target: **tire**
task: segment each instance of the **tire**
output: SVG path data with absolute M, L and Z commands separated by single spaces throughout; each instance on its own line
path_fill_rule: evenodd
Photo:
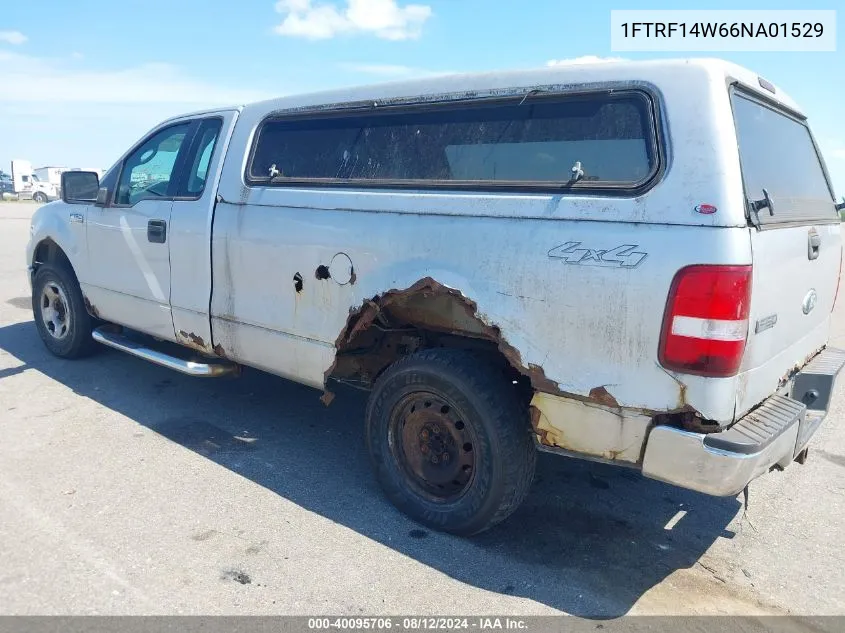
M 41 192 L 37 192 L 33 194 L 33 201 L 39 203 L 45 203 L 48 201 L 47 196 L 43 193 Z
M 92 337 L 93 320 L 85 309 L 83 297 L 75 276 L 65 265 L 43 264 L 38 269 L 33 280 L 32 304 L 35 322 L 40 336 L 48 350 L 56 356 L 68 359 L 80 358 L 93 352 L 94 344 Z
M 434 529 L 465 536 L 481 532 L 504 520 L 521 504 L 528 492 L 533 479 L 536 457 L 527 411 L 513 386 L 494 365 L 487 364 L 478 356 L 460 350 L 439 349 L 421 351 L 401 359 L 388 368 L 377 381 L 368 403 L 366 415 L 366 441 L 378 480 L 390 501 L 414 520 Z

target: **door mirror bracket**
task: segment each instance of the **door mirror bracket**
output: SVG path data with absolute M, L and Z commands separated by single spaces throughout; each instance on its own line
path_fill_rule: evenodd
M 109 198 L 109 189 L 106 187 L 99 187 L 96 197 L 95 205 L 97 206 L 104 207 L 108 206 Z

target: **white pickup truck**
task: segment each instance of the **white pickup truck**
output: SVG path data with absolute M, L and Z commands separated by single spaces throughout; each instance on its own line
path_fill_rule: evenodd
M 34 214 L 27 254 L 36 326 L 49 351 L 66 358 L 82 356 L 98 342 L 194 376 L 216 377 L 253 367 L 321 389 L 328 404 L 334 380 L 371 391 L 364 429 L 377 476 L 390 500 L 422 524 L 470 535 L 501 521 L 517 508 L 531 486 L 537 449 L 637 468 L 646 476 L 714 495 L 735 495 L 756 476 L 806 458 L 808 442 L 829 410 L 834 379 L 845 362 L 845 353 L 826 347 L 843 258 L 839 216 L 824 163 L 800 109 L 781 90 L 748 70 L 716 60 L 684 60 L 571 66 L 533 71 L 456 76 L 287 98 L 175 117 L 152 129 L 105 174 L 65 172 L 61 200 Z

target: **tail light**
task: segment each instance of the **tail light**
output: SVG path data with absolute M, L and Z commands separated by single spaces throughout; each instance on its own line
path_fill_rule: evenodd
M 659 362 L 666 368 L 674 371 L 711 377 L 735 376 L 739 369 L 747 338 L 752 279 L 752 266 L 695 265 L 681 269 L 675 276 L 671 285 L 664 318 L 659 349 Z

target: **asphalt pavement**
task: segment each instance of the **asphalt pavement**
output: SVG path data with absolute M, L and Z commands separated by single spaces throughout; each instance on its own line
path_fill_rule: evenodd
M 363 441 L 363 393 L 342 391 L 328 409 L 319 401 L 320 392 L 250 369 L 240 379 L 204 380 L 190 378 L 108 349 L 80 362 L 52 358 L 39 340 L 32 318 L 24 255 L 33 204 L 0 202 L 0 614 L 431 614 L 454 615 L 567 613 L 592 619 L 629 614 L 845 614 L 845 381 L 839 382 L 833 411 L 813 441 L 808 462 L 754 481 L 746 513 L 741 498 L 712 498 L 646 479 L 633 471 L 541 454 L 535 483 L 527 502 L 505 523 L 475 538 L 463 539 L 426 530 L 403 516 L 384 499 L 371 473 Z M 833 343 L 845 346 L 845 301 L 838 302 Z

